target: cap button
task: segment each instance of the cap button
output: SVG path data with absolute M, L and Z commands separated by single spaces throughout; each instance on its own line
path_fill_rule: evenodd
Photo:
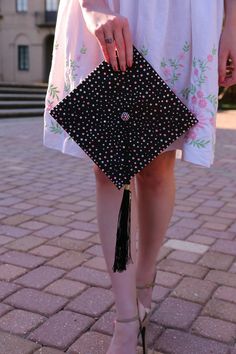
M 130 116 L 127 112 L 123 112 L 121 115 L 121 119 L 124 121 L 125 121 L 129 120 Z

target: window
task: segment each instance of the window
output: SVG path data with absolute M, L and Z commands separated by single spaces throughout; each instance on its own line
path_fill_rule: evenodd
M 58 9 L 58 0 L 46 0 L 46 11 L 57 11 Z
M 16 0 L 16 11 L 19 12 L 27 12 L 28 8 L 28 0 Z
M 28 71 L 29 69 L 29 46 L 27 45 L 18 45 L 18 70 L 23 71 Z

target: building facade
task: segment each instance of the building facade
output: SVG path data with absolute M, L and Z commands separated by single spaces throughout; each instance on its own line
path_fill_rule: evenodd
M 55 25 L 59 0 L 0 0 L 0 82 L 13 82 L 27 84 L 47 82 L 51 64 Z

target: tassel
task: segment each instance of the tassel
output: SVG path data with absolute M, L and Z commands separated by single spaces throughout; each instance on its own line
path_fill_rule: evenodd
M 131 241 L 130 237 L 131 219 L 131 197 L 130 184 L 125 184 L 123 195 L 118 217 L 118 221 L 116 238 L 115 257 L 113 268 L 113 272 L 121 272 L 126 270 L 126 265 L 131 262 L 133 263 L 131 256 Z

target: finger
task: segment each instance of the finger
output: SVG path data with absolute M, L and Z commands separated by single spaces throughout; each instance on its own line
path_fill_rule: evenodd
M 223 85 L 224 83 L 224 87 L 228 87 L 232 86 L 236 84 L 236 72 L 235 69 L 232 73 L 232 75 L 224 80 Z
M 123 31 L 123 35 L 125 43 L 126 61 L 128 65 L 129 66 L 131 67 L 133 63 L 133 45 L 132 36 L 130 31 L 128 19 L 126 19 L 124 20 Z
M 114 40 L 113 33 L 112 29 L 107 26 L 104 26 L 103 28 L 104 36 L 104 40 L 108 38 L 111 39 L 113 39 L 111 43 L 106 43 L 106 46 L 109 57 L 110 62 L 114 70 L 118 70 L 118 66 L 115 49 L 115 44 Z
M 118 54 L 119 65 L 122 71 L 125 71 L 126 69 L 126 60 L 125 47 L 124 40 L 121 28 L 116 28 L 114 32 L 114 39 L 115 37 L 116 46 Z
M 220 50 L 219 55 L 219 82 L 221 85 L 224 81 L 226 76 L 226 63 L 227 65 L 228 52 L 224 50 Z
M 104 58 L 108 64 L 109 63 L 110 63 L 109 53 L 108 53 L 106 44 L 104 36 L 104 32 L 103 32 L 102 28 L 100 28 L 96 30 L 95 34 L 96 36 L 103 53 L 104 57 Z

